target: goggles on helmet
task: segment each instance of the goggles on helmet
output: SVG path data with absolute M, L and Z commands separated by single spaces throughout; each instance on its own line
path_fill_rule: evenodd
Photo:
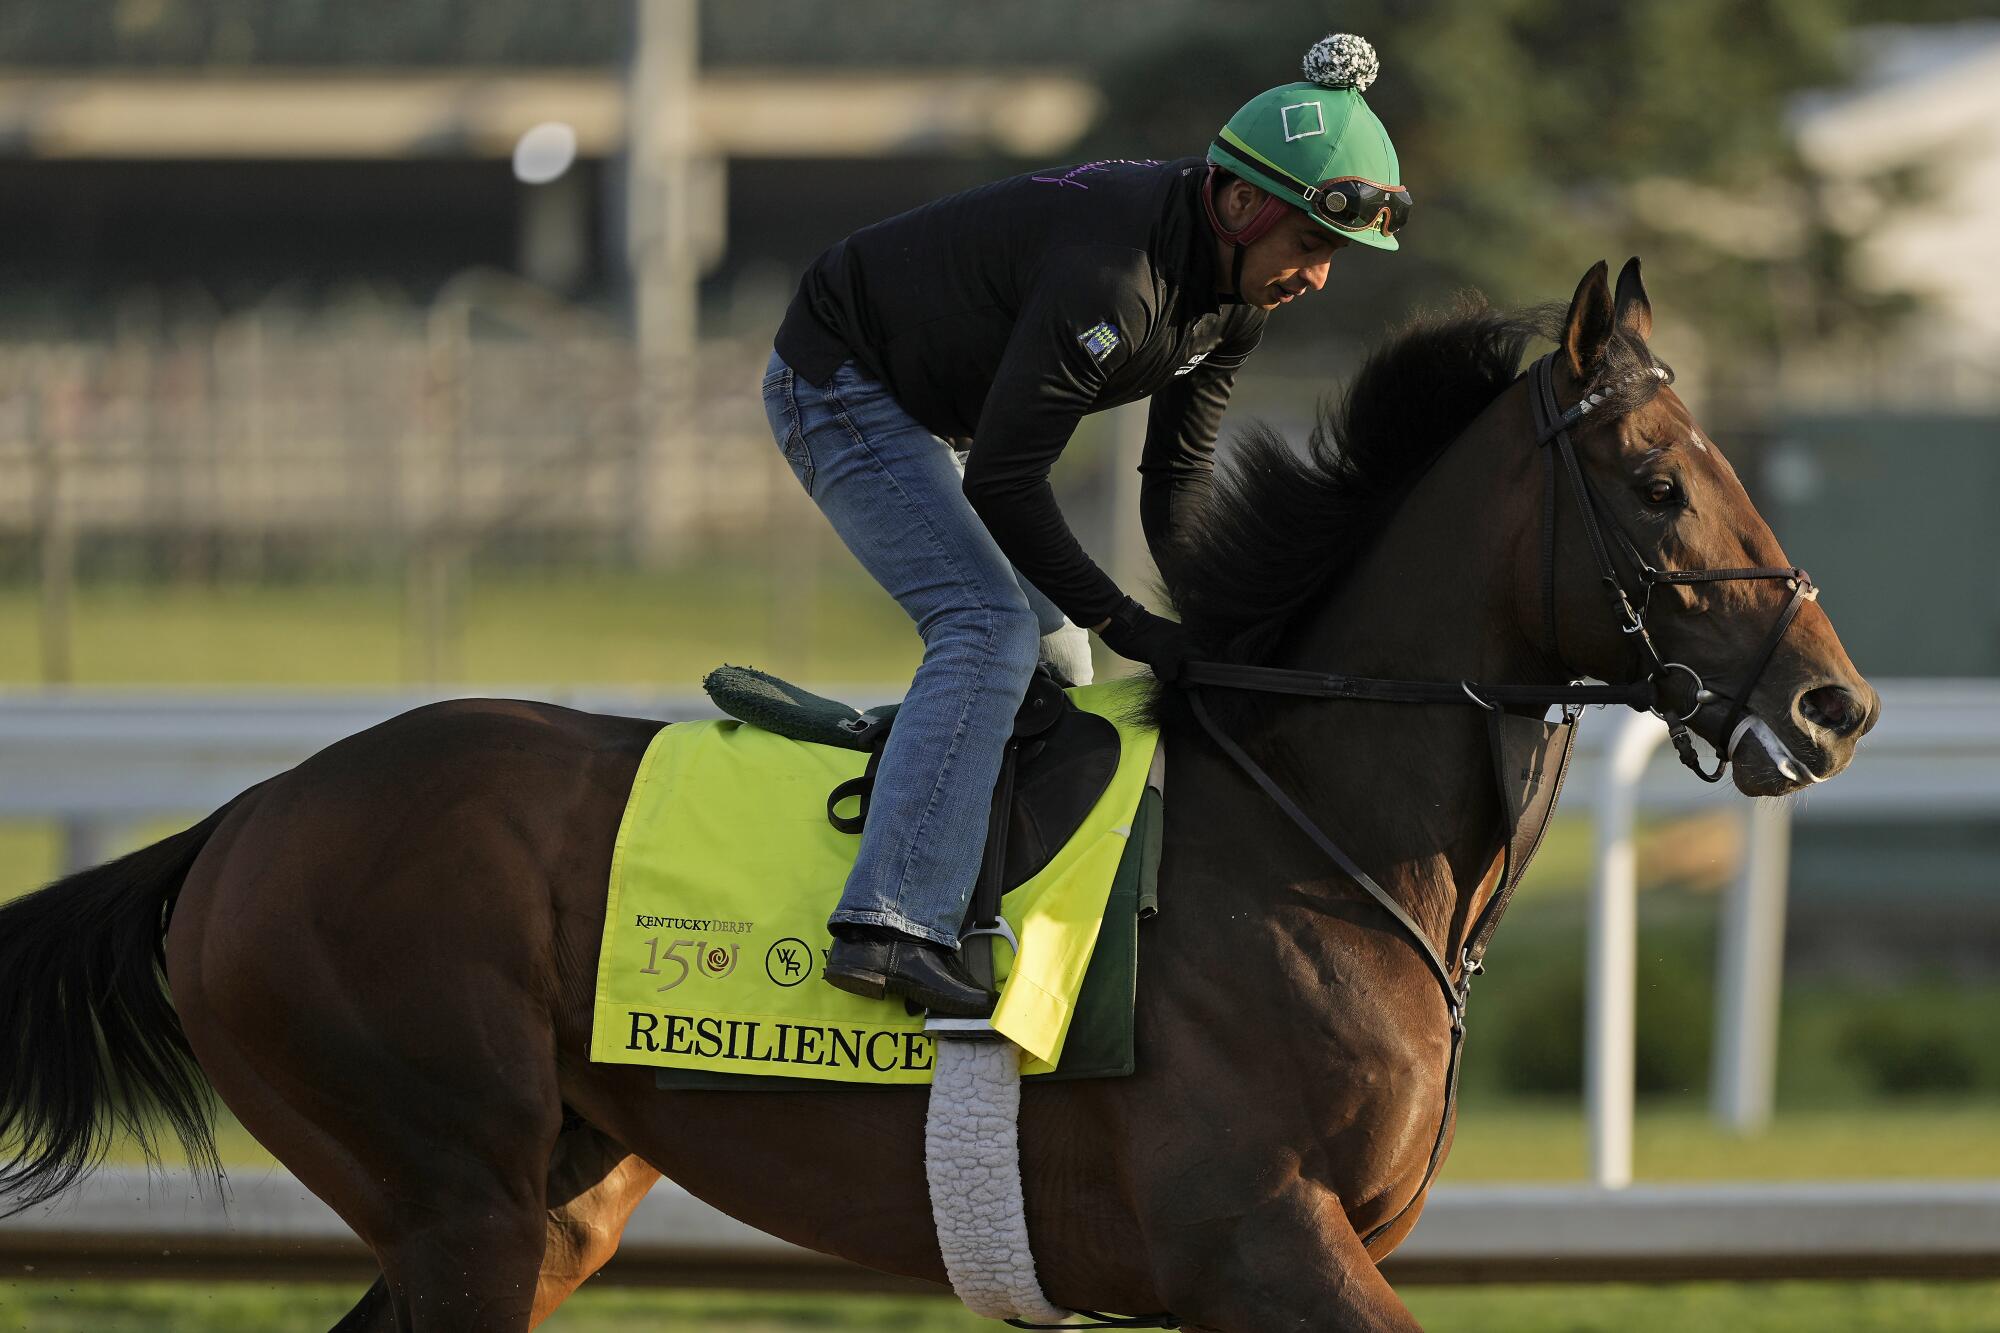
M 1410 193 L 1401 185 L 1385 185 L 1355 177 L 1344 177 L 1300 189 L 1300 193 L 1316 215 L 1336 227 L 1349 231 L 1362 231 L 1379 228 L 1384 235 L 1394 235 L 1406 224 L 1412 202 Z
M 1378 228 L 1386 236 L 1393 236 L 1406 224 L 1412 203 L 1411 195 L 1402 185 L 1388 185 L 1353 176 L 1336 178 L 1314 185 L 1298 179 L 1261 156 L 1254 163 L 1254 170 L 1269 177 L 1273 183 L 1296 195 L 1316 217 L 1341 230 L 1360 232 Z M 1238 156 L 1237 150 L 1220 137 L 1214 142 L 1231 160 Z

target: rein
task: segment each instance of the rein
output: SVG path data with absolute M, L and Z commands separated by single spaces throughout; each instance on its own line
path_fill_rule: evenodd
M 1442 990 L 1451 1025 L 1444 1109 L 1423 1180 L 1405 1207 L 1361 1238 L 1365 1247 L 1386 1233 L 1423 1197 L 1440 1164 L 1455 1105 L 1469 986 L 1525 865 L 1503 757 L 1502 720 L 1508 708 L 1564 708 L 1554 792 L 1558 796 L 1581 707 L 1620 704 L 1661 717 L 1682 763 L 1706 782 L 1720 781 L 1749 720 L 1747 702 L 1804 602 L 1816 599 L 1819 591 L 1802 568 L 1759 567 L 1667 572 L 1651 565 L 1612 516 L 1582 471 L 1569 431 L 1604 400 L 1604 394 L 1590 394 L 1566 411 L 1558 407 L 1551 351 L 1527 371 L 1538 446 L 1549 446 L 1544 491 L 1544 608 L 1550 661 L 1561 664 L 1555 617 L 1555 557 L 1559 475 L 1567 475 L 1600 576 L 1623 633 L 1636 639 L 1645 660 L 1645 676 L 1623 684 L 1546 686 L 1393 680 L 1205 661 L 1186 663 L 1173 683 L 1187 690 L 1193 713 L 1211 740 L 1345 873 L 1385 909 L 1411 941 Z M 1467 933 L 1455 970 L 1399 902 L 1359 867 L 1271 777 L 1215 723 L 1201 696 L 1204 687 L 1318 698 L 1396 703 L 1474 705 L 1486 711 L 1490 759 L 1504 821 L 1500 883 Z M 1652 591 L 1660 585 L 1783 578 L 1792 592 L 1736 692 L 1710 691 L 1690 665 L 1663 659 L 1645 623 Z M 1717 699 L 1730 702 L 1715 770 L 1703 771 L 1687 722 Z M 1635 607 L 1605 539 L 1607 529 L 1637 572 L 1641 590 Z M 1672 372 L 1656 365 L 1645 373 L 1670 384 Z M 1539 816 L 1544 827 L 1555 800 L 1552 794 Z M 1542 834 L 1538 826 L 1525 846 L 1530 854 Z

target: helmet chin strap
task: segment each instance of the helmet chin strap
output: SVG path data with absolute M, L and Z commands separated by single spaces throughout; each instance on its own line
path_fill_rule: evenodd
M 1241 228 L 1231 229 L 1225 225 L 1218 210 L 1215 197 L 1218 181 L 1236 179 L 1211 163 L 1203 183 L 1202 194 L 1204 209 L 1212 229 L 1218 237 L 1233 247 L 1231 290 L 1238 302 L 1246 300 L 1242 291 L 1241 281 L 1248 247 L 1275 226 L 1290 206 L 1278 196 L 1265 192 L 1262 205 Z

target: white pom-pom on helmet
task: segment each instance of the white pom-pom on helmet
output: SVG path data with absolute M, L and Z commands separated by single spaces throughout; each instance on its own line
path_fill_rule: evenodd
M 1322 38 L 1306 54 L 1302 61 L 1302 70 L 1306 80 L 1328 88 L 1351 88 L 1363 93 L 1379 74 L 1379 60 L 1372 44 L 1355 34 L 1335 33 Z

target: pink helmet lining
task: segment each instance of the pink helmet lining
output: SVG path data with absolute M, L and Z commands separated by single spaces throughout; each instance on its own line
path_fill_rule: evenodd
M 1219 166 L 1211 164 L 1203 184 L 1202 197 L 1206 213 L 1212 228 L 1221 239 L 1234 245 L 1247 247 L 1271 229 L 1291 205 L 1277 195 L 1267 192 L 1263 205 L 1245 225 L 1233 232 L 1224 225 L 1216 209 L 1214 197 L 1218 176 L 1228 174 Z

